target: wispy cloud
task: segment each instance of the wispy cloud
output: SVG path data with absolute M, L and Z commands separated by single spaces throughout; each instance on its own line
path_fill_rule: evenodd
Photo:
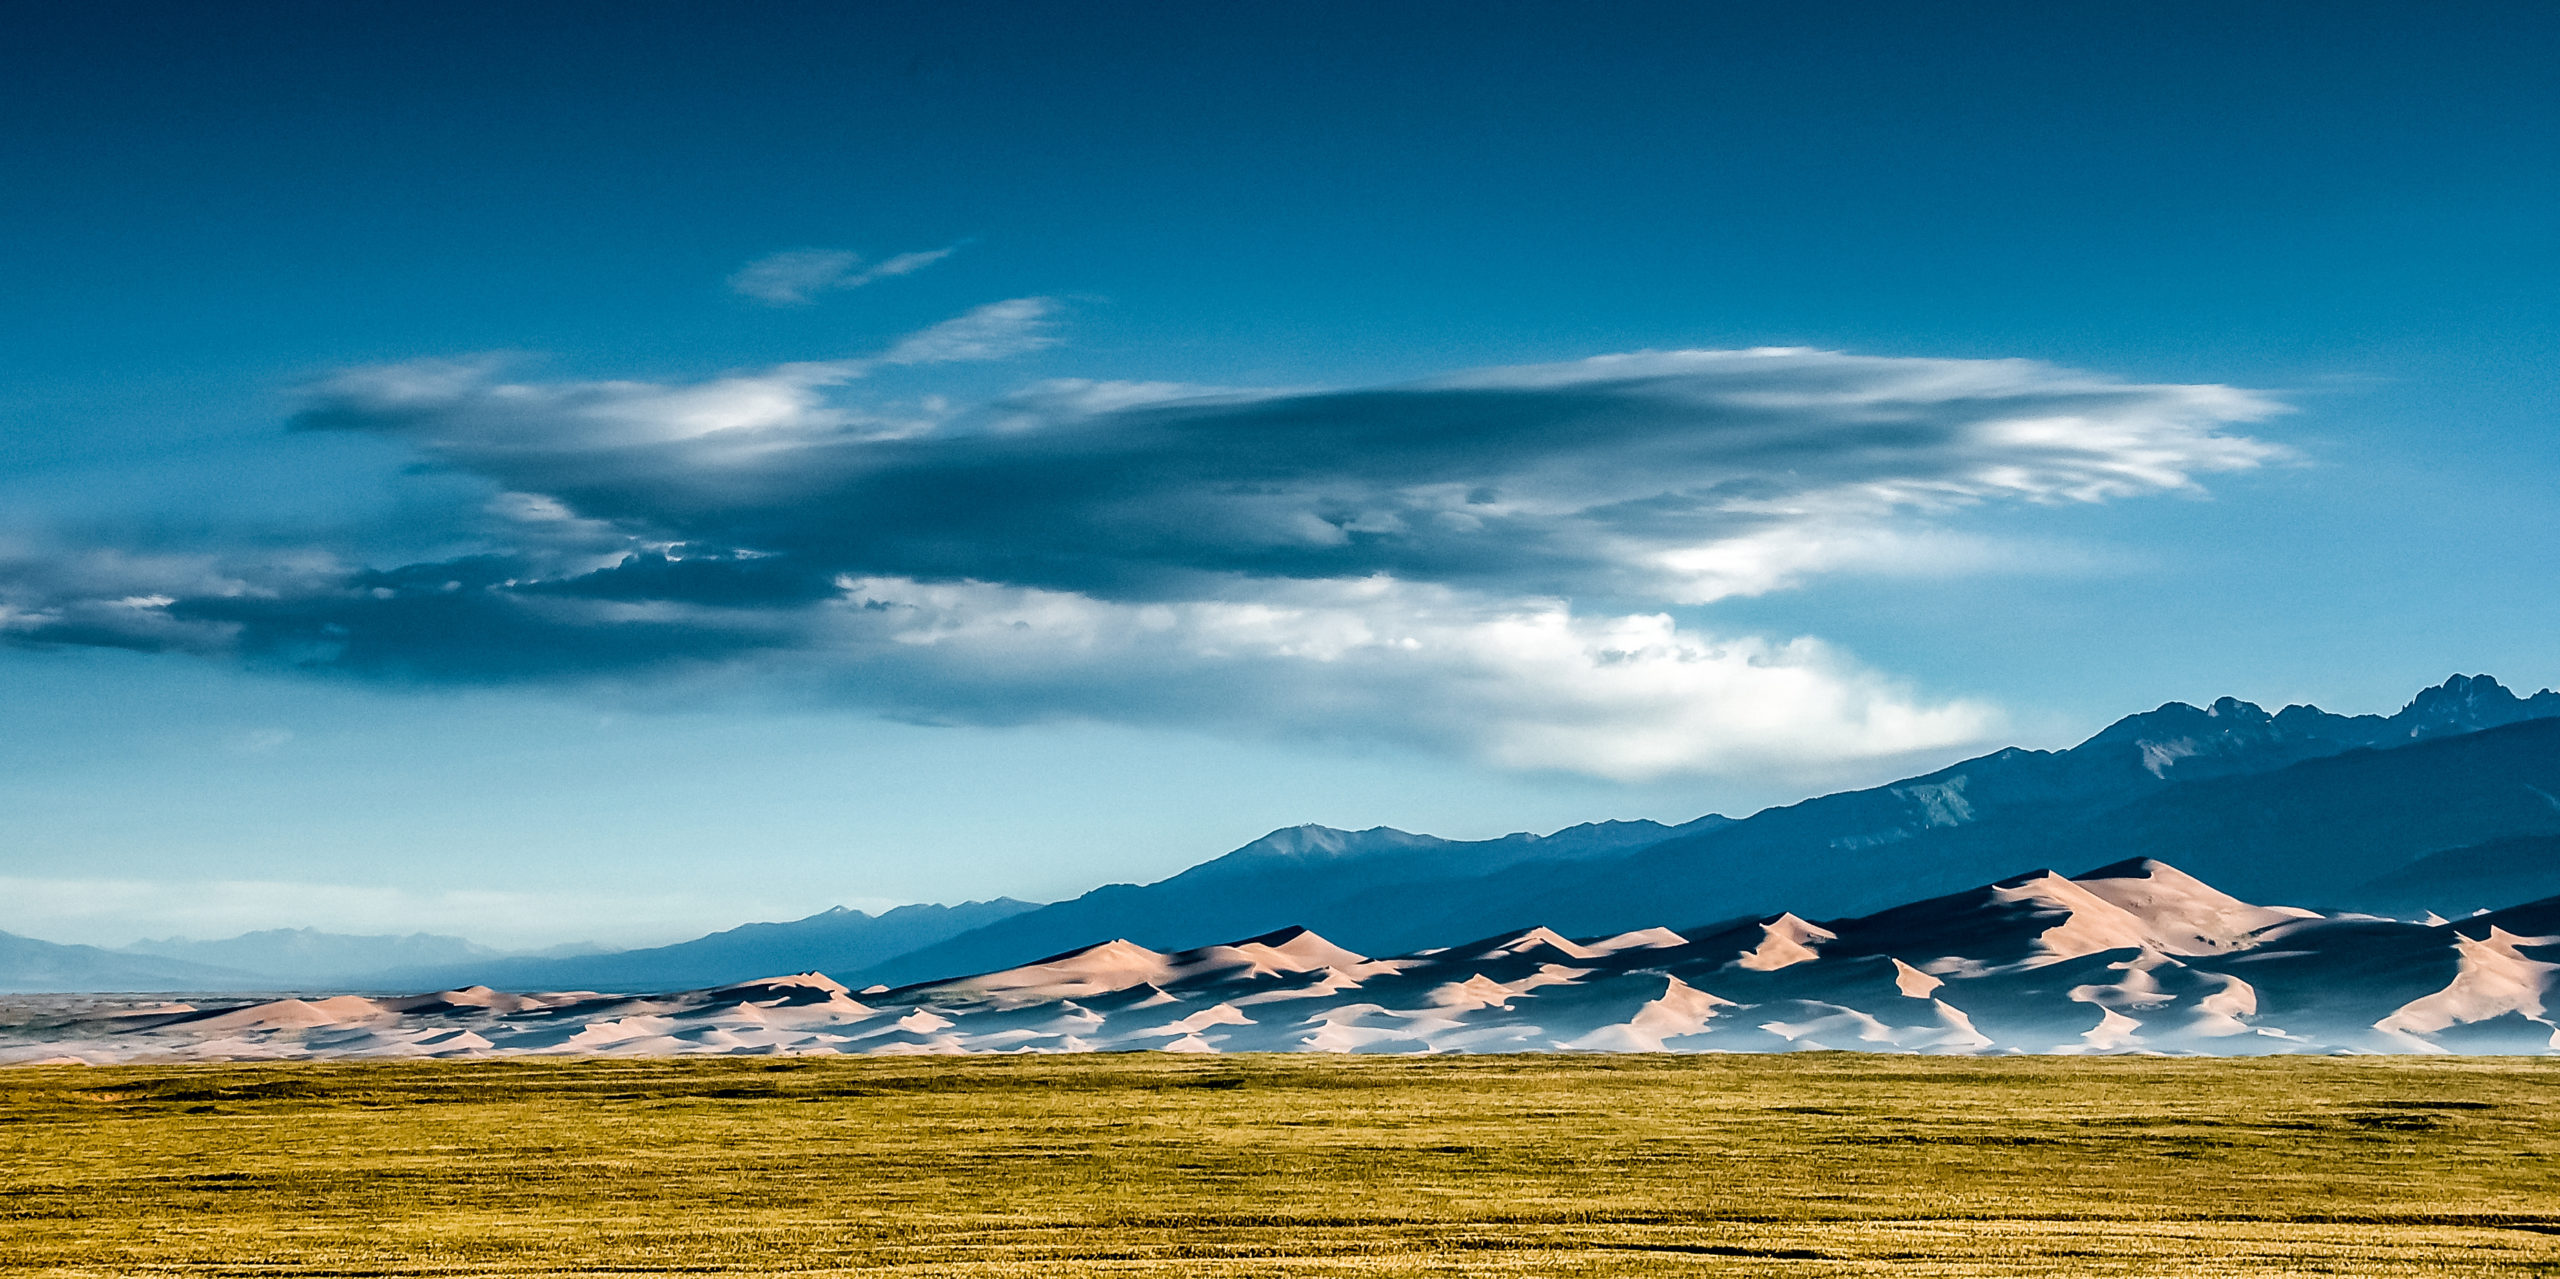
M 865 267 L 862 255 L 843 249 L 804 249 L 776 252 L 748 263 L 730 276 L 728 283 L 734 292 L 772 306 L 801 306 L 810 304 L 822 293 L 854 289 L 884 279 L 914 273 L 956 252 L 958 245 L 938 249 L 898 254 Z
M 2282 448 L 2233 429 L 2281 406 L 2228 386 L 2134 384 L 2030 361 L 1887 358 L 1802 349 L 1642 352 L 1558 364 L 1477 369 L 1395 386 L 1279 392 L 1057 380 L 976 405 L 867 396 L 881 366 L 1000 359 L 1051 343 L 1056 304 L 1036 297 L 993 303 L 855 358 L 777 366 L 697 383 L 523 381 L 485 363 L 356 370 L 315 389 L 303 425 L 384 434 L 500 492 L 481 555 L 357 570 L 316 552 L 292 563 L 55 556 L 0 573 L 0 633 L 27 642 L 197 648 L 354 673 L 448 680 L 558 679 L 704 663 L 747 667 L 890 715 L 994 723 L 1065 716 L 1401 739 L 1516 766 L 1617 775 L 1803 769 L 1978 740 L 1997 718 L 1980 702 L 1923 696 L 1816 639 L 1721 633 L 1675 623 L 1665 609 L 1806 586 L 1833 572 L 1954 573 L 1998 561 L 1957 526 L 1971 507 L 2100 503 L 2197 490 L 2205 478 L 2278 460 Z
M 907 365 L 1006 359 L 1055 344 L 1054 320 L 1058 307 L 1053 299 L 1033 297 L 991 303 L 902 339 L 880 358 L 883 363 Z

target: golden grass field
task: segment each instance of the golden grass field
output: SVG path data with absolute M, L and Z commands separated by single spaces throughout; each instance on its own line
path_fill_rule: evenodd
M 1819 1054 L 1713 1057 L 766 1059 L 0 1069 L 0 1272 L 14 1276 L 839 1274 L 1022 1275 L 1919 1275 L 2560 1274 L 2560 1063 L 2504 1060 L 1955 1060 Z

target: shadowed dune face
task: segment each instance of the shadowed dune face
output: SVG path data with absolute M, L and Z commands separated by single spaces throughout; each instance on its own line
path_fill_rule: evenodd
M 1787 914 L 1688 936 L 1658 927 L 1580 941 L 1538 927 L 1398 957 L 1364 957 L 1301 928 L 1173 953 L 1114 939 L 1001 971 L 856 996 L 824 974 L 807 973 L 663 995 L 511 994 L 476 987 L 417 996 L 71 1010 L 9 1028 L 0 1061 L 749 1054 L 928 1054 L 1103 1051 L 1460 1053 L 1858 1050 L 1939 1053 L 2323 1053 L 2560 1052 L 2560 902 L 2537 903 L 2458 923 L 2412 923 L 2246 903 L 2158 861 L 2142 860 L 2067 878 L 2045 870 L 1867 916 L 1815 923 Z

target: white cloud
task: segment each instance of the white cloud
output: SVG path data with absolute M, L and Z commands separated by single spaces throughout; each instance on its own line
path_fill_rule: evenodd
M 1773 775 L 1977 742 L 1999 724 L 1996 711 L 1976 701 L 1923 699 L 1812 639 L 1721 638 L 1679 628 L 1668 615 L 1579 616 L 1563 601 L 1494 602 L 1384 579 L 1295 585 L 1252 599 L 1117 604 L 1079 594 L 967 582 L 928 584 L 906 579 L 848 578 L 825 643 L 869 682 L 902 685 L 921 714 L 983 700 L 994 714 L 1019 695 L 1094 716 L 1192 721 L 1220 715 L 1285 731 L 1398 739 L 1508 768 L 1575 771 L 1631 780 L 1679 772 Z
M 525 458 L 595 455 L 639 445 L 700 441 L 712 449 L 752 442 L 759 449 L 794 435 L 830 440 L 847 429 L 878 438 L 911 435 L 949 413 L 920 402 L 896 414 L 844 404 L 830 392 L 870 376 L 877 367 L 1005 359 L 1054 344 L 1057 304 L 1051 298 L 1029 297 L 996 301 L 903 337 L 877 356 L 786 363 L 687 384 L 629 380 L 557 382 L 507 380 L 502 360 L 420 361 L 347 370 L 308 387 L 309 406 L 298 420 L 309 429 L 378 428 L 395 416 L 412 425 L 419 442 L 459 456 L 507 454 Z M 508 498 L 519 506 L 543 495 L 526 489 Z
M 801 306 L 811 304 L 820 293 L 858 288 L 882 279 L 906 275 L 930 266 L 956 251 L 957 245 L 939 249 L 898 254 L 865 268 L 860 254 L 842 249 L 802 249 L 774 253 L 750 262 L 731 275 L 728 282 L 734 292 L 774 306 Z
M 991 303 L 902 339 L 880 358 L 884 363 L 905 365 L 1005 359 L 1054 345 L 1055 300 L 1029 296 Z
M 777 306 L 807 305 L 819 291 L 840 287 L 853 276 L 861 260 L 860 254 L 843 250 L 796 250 L 774 253 L 749 263 L 730 276 L 729 285 L 734 292 Z
M 246 755 L 271 755 L 292 742 L 297 735 L 291 730 L 279 728 L 264 728 L 251 730 L 234 735 L 225 742 L 226 748 L 234 753 Z
M 897 254 L 874 265 L 860 273 L 856 284 L 867 283 L 880 279 L 902 276 L 920 270 L 937 262 L 957 251 L 957 245 L 934 250 L 918 251 Z

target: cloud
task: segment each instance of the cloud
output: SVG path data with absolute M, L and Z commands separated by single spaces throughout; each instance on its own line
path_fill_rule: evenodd
M 289 729 L 268 728 L 247 731 L 233 737 L 226 742 L 226 747 L 233 753 L 245 755 L 270 755 L 292 742 L 296 735 Z
M 1261 394 L 1045 386 L 961 413 L 860 407 L 826 392 L 863 375 L 861 362 L 792 365 L 698 384 L 476 382 L 421 406 L 405 370 L 353 375 L 328 386 L 306 420 L 399 436 L 436 459 L 642 538 L 789 557 L 820 571 L 1003 582 L 1124 598 L 1222 597 L 1239 582 L 1396 578 L 1494 593 L 1691 605 L 1790 587 L 1831 568 L 1892 558 L 1892 544 L 1937 518 L 1987 503 L 2076 504 L 2198 489 L 2198 476 L 2264 465 L 2282 450 L 2223 428 L 2276 411 L 2264 399 L 2225 387 L 2131 385 L 2021 361 L 1932 361 L 1785 350 L 1660 353 L 1473 373 L 1390 388 Z M 1042 340 L 1049 303 L 1026 298 L 992 305 L 898 342 L 882 362 L 996 358 Z
M 1353 734 L 1477 756 L 1506 769 L 1574 771 L 1632 780 L 1685 771 L 1776 777 L 1976 740 L 2000 722 L 1991 706 L 1962 700 L 1930 705 L 1816 641 L 1714 637 L 1678 627 L 1668 615 L 1581 616 L 1561 599 L 1501 603 L 1385 579 L 1299 584 L 1240 599 L 1137 604 L 1019 586 L 845 578 L 821 633 L 878 705 L 915 718 L 992 722 L 1056 713 L 1192 724 L 1225 720 L 1317 736 Z
M 2136 384 L 2029 361 L 1890 358 L 1801 349 L 1648 352 L 1462 372 L 1389 387 L 1265 391 L 1064 380 L 966 406 L 871 391 L 880 368 L 1006 358 L 1054 341 L 1055 303 L 1029 297 L 993 303 L 858 358 L 789 364 L 694 383 L 529 381 L 484 362 L 353 370 L 314 389 L 299 426 L 378 433 L 492 487 L 482 554 L 385 568 L 214 562 L 0 576 L 0 633 L 28 642 L 191 648 L 388 678 L 550 681 L 699 665 L 747 669 L 850 703 L 920 720 L 994 722 L 1072 716 L 1396 739 L 1479 756 L 1500 766 L 1622 775 L 1811 768 L 1979 740 L 1997 721 L 1986 704 L 1924 697 L 1816 640 L 1715 633 L 1665 610 L 1805 586 L 1826 574 L 1962 572 L 1998 558 L 1955 526 L 1972 507 L 2086 504 L 2199 491 L 2202 479 L 2282 459 L 2282 448 L 2233 429 L 2281 406 L 2228 386 Z
M 733 292 L 773 306 L 802 306 L 811 304 L 819 293 L 855 289 L 882 279 L 911 274 L 956 252 L 958 245 L 939 249 L 901 253 L 864 268 L 861 254 L 839 249 L 806 249 L 777 252 L 748 263 L 730 276 L 728 283 Z
M 965 314 L 904 338 L 881 357 L 883 363 L 907 365 L 1002 359 L 1054 345 L 1053 321 L 1058 305 L 1047 298 L 1019 298 L 984 305 Z

